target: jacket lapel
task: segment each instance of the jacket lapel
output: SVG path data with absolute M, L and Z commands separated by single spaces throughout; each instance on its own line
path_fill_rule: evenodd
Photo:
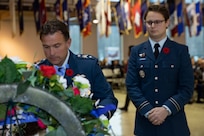
M 148 41 L 144 43 L 143 50 L 142 48 L 143 53 L 146 53 L 147 57 L 151 58 L 150 59 L 155 61 L 155 57 L 153 53 L 153 51 L 151 45 L 149 41 Z M 141 52 L 140 51 L 140 53 L 141 53 Z

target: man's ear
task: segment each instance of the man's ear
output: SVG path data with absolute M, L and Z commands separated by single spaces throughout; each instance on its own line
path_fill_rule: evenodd
M 71 39 L 68 39 L 66 42 L 68 48 L 70 48 L 71 44 Z

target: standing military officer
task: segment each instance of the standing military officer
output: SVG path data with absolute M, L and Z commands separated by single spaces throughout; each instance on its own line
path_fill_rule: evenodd
M 166 30 L 169 25 L 169 13 L 166 7 L 158 5 L 150 5 L 144 16 L 144 20 L 149 36 L 149 40 L 139 45 L 132 48 L 131 53 L 128 64 L 128 68 L 127 72 L 126 83 L 128 95 L 134 104 L 137 109 L 136 112 L 135 128 L 134 133 L 137 136 L 189 136 L 190 133 L 185 114 L 184 109 L 185 104 L 187 104 L 192 96 L 194 83 L 193 73 L 190 56 L 188 52 L 188 47 L 170 40 L 166 34 Z

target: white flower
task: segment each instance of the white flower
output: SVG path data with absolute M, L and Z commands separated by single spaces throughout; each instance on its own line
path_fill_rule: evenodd
M 65 90 L 67 87 L 67 82 L 66 78 L 65 78 L 62 76 L 60 76 L 59 80 L 59 84 L 60 82 Z
M 80 96 L 83 97 L 89 97 L 90 91 L 90 89 L 79 89 L 80 91 Z
M 90 83 L 88 79 L 86 79 L 84 75 L 76 75 L 73 79 L 74 83 L 73 81 L 73 86 L 78 88 L 80 91 L 80 96 L 85 97 L 89 97 L 90 93 L 91 93 L 90 89 L 91 87 Z
M 19 57 L 10 57 L 10 58 L 14 63 L 18 63 L 22 61 Z
M 82 84 L 87 84 L 90 89 L 90 84 L 88 79 L 84 77 L 86 76 L 84 75 L 76 75 L 74 78 L 74 82 L 80 82 Z

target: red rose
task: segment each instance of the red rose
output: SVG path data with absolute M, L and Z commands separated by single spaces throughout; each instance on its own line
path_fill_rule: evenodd
M 46 129 L 47 127 L 39 118 L 37 122 L 38 126 L 42 129 Z
M 170 49 L 166 47 L 163 48 L 163 53 L 166 54 L 168 54 L 170 51 Z
M 75 96 L 78 95 L 80 95 L 80 90 L 76 87 L 74 87 L 72 88 Z
M 41 71 L 43 76 L 49 78 L 53 75 L 56 74 L 56 71 L 54 67 L 52 66 L 45 65 L 41 65 L 40 67 L 40 71 Z
M 15 107 L 10 110 L 8 110 L 7 115 L 12 116 L 13 116 L 15 115 L 15 111 L 18 109 Z
M 66 75 L 69 76 L 73 76 L 74 73 L 72 69 L 67 69 L 66 71 Z

